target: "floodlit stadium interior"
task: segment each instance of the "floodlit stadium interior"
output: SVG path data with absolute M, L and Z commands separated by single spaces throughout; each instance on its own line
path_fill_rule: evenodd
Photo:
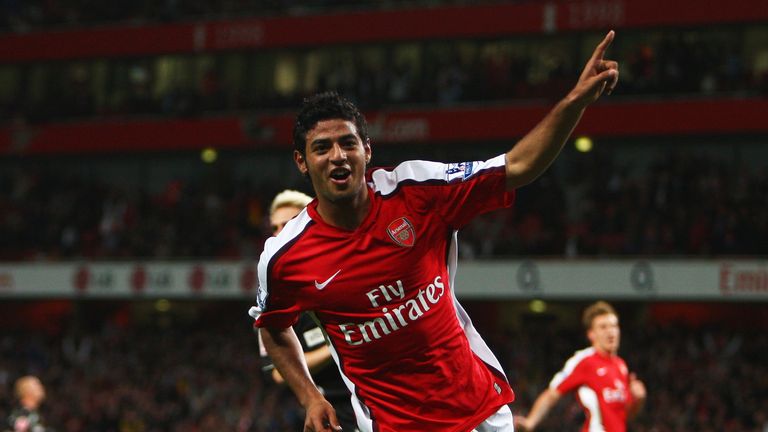
M 256 262 L 270 233 L 269 205 L 275 194 L 289 187 L 312 195 L 312 185 L 297 171 L 292 155 L 292 123 L 304 97 L 331 89 L 354 101 L 368 118 L 374 166 L 393 166 L 409 158 L 449 162 L 487 160 L 510 149 L 575 84 L 584 62 L 608 29 L 617 31 L 608 55 L 619 62 L 620 80 L 614 92 L 588 108 L 565 148 L 544 175 L 518 191 L 514 207 L 481 215 L 459 232 L 459 267 L 455 292 L 502 365 L 516 396 L 511 411 L 523 415 L 572 353 L 589 345 L 579 321 L 582 308 L 599 299 L 616 305 L 622 328 L 621 356 L 647 387 L 648 401 L 626 430 L 642 432 L 693 431 L 768 432 L 768 30 L 768 9 L 762 1 L 564 0 L 469 1 L 465 0 L 281 0 L 113 2 L 27 0 L 0 3 L 0 431 L 15 407 L 14 381 L 27 374 L 39 377 L 48 394 L 40 410 L 49 431 L 184 432 L 276 432 L 302 430 L 305 414 L 288 388 L 267 381 L 260 371 L 258 343 L 247 311 L 256 299 Z M 549 414 L 537 431 L 577 430 L 585 420 L 580 404 L 570 396 Z

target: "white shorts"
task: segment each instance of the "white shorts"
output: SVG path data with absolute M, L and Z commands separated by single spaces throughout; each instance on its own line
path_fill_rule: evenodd
M 513 415 L 510 409 L 507 405 L 504 405 L 495 413 L 488 417 L 485 421 L 474 428 L 471 432 L 514 432 L 514 426 Z

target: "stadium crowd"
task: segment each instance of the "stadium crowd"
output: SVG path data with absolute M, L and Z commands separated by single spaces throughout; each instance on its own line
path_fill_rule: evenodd
M 768 171 L 764 168 L 750 169 L 744 162 L 728 163 L 721 153 L 709 154 L 681 149 L 675 150 L 661 150 L 650 164 L 639 173 L 631 174 L 632 165 L 627 166 L 611 159 L 610 155 L 601 152 L 568 165 L 569 170 L 560 178 L 551 172 L 531 185 L 520 189 L 516 212 L 500 212 L 482 217 L 460 235 L 466 242 L 464 256 L 562 255 L 567 257 L 639 255 L 682 256 L 764 255 L 768 232 L 768 212 L 761 203 L 768 190 Z
M 533 256 L 604 256 L 647 255 L 708 257 L 715 256 L 764 255 L 768 237 L 768 209 L 763 202 L 768 193 L 768 171 L 747 166 L 743 156 L 741 162 L 730 162 L 719 152 L 661 150 L 648 167 L 626 166 L 612 158 L 611 153 L 596 151 L 587 155 L 569 154 L 542 178 L 520 190 L 516 206 L 510 211 L 497 211 L 480 217 L 460 232 L 462 258 Z M 108 183 L 97 176 L 64 175 L 43 163 L 33 169 L 30 164 L 9 167 L 0 174 L 0 260 L 127 259 L 241 258 L 259 256 L 264 239 L 269 236 L 265 209 L 276 190 L 273 178 L 244 180 L 220 175 L 214 182 L 204 177 L 170 181 L 157 191 Z M 303 180 L 293 173 L 298 186 Z
M 222 325 L 223 319 L 209 320 L 192 327 L 175 326 L 160 328 L 127 327 L 113 322 L 104 323 L 99 329 L 66 331 L 49 334 L 19 329 L 10 334 L 3 332 L 0 336 L 0 420 L 5 422 L 13 402 L 12 384 L 19 373 L 33 373 L 44 381 L 48 395 L 42 412 L 47 424 L 55 432 L 97 431 L 102 432 L 161 432 L 281 431 L 298 430 L 297 424 L 303 424 L 303 415 L 287 389 L 265 386 L 261 374 L 256 337 L 249 329 L 249 323 L 232 318 L 229 326 Z
M 47 332 L 18 329 L 0 334 L 0 419 L 5 419 L 12 405 L 12 382 L 24 374 L 38 375 L 46 386 L 48 396 L 42 411 L 48 425 L 58 432 L 98 431 L 103 432 L 221 432 L 280 432 L 301 430 L 303 415 L 289 391 L 264 382 L 260 374 L 257 342 L 245 318 L 221 319 L 231 313 L 164 325 L 161 317 L 142 325 L 112 318 L 78 328 L 53 328 Z M 768 368 L 765 361 L 768 337 L 761 329 L 741 330 L 721 326 L 697 328 L 682 324 L 666 325 L 624 325 L 621 354 L 647 386 L 649 397 L 643 412 L 629 430 L 640 432 L 694 431 L 761 432 L 768 430 Z M 587 344 L 578 328 L 553 321 L 538 320 L 509 330 L 496 329 L 487 339 L 506 369 L 518 399 L 511 405 L 516 412 L 526 412 L 536 395 L 575 350 Z M 561 403 L 539 430 L 548 431 L 574 430 L 582 423 L 581 410 L 575 402 Z M 240 310 L 231 304 L 224 309 Z
M 162 191 L 154 194 L 142 189 L 129 189 L 92 180 L 40 171 L 10 170 L 0 176 L 0 235 L 4 239 L 0 247 L 0 259 L 63 259 L 81 257 L 97 259 L 146 258 L 168 259 L 185 257 L 235 258 L 258 255 L 268 234 L 265 225 L 266 194 L 245 184 L 236 183 L 218 184 L 208 186 L 171 180 Z

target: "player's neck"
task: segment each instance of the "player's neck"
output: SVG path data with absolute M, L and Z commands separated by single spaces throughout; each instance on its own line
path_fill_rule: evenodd
M 605 357 L 612 357 L 617 355 L 617 352 L 604 349 L 597 345 L 593 345 L 593 347 L 598 354 Z
M 361 194 L 353 200 L 340 202 L 332 202 L 322 199 L 318 200 L 317 212 L 327 224 L 340 228 L 350 230 L 354 230 L 360 226 L 368 214 L 370 207 L 371 201 L 366 188 L 365 193 Z

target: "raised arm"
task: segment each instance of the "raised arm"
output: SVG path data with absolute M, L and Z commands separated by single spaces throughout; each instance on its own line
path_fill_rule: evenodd
M 341 427 L 336 417 L 335 411 L 330 404 L 319 391 L 312 380 L 298 339 L 293 329 L 289 327 L 284 329 L 276 328 L 262 328 L 260 332 L 265 348 L 275 365 L 306 411 L 306 416 L 304 428 L 304 432 L 315 432 L 340 431 Z
M 554 405 L 558 402 L 561 396 L 559 392 L 552 388 L 548 388 L 539 395 L 529 413 L 528 416 L 515 416 L 514 421 L 518 429 L 522 431 L 533 431 L 543 419 Z
M 526 135 L 506 154 L 506 171 L 508 188 L 513 189 L 530 183 L 546 170 L 559 153 L 568 138 L 579 121 L 586 107 L 598 99 L 604 92 L 611 93 L 618 81 L 618 63 L 611 60 L 604 60 L 604 54 L 614 37 L 614 32 L 610 31 L 598 45 L 587 63 L 574 88 Z

